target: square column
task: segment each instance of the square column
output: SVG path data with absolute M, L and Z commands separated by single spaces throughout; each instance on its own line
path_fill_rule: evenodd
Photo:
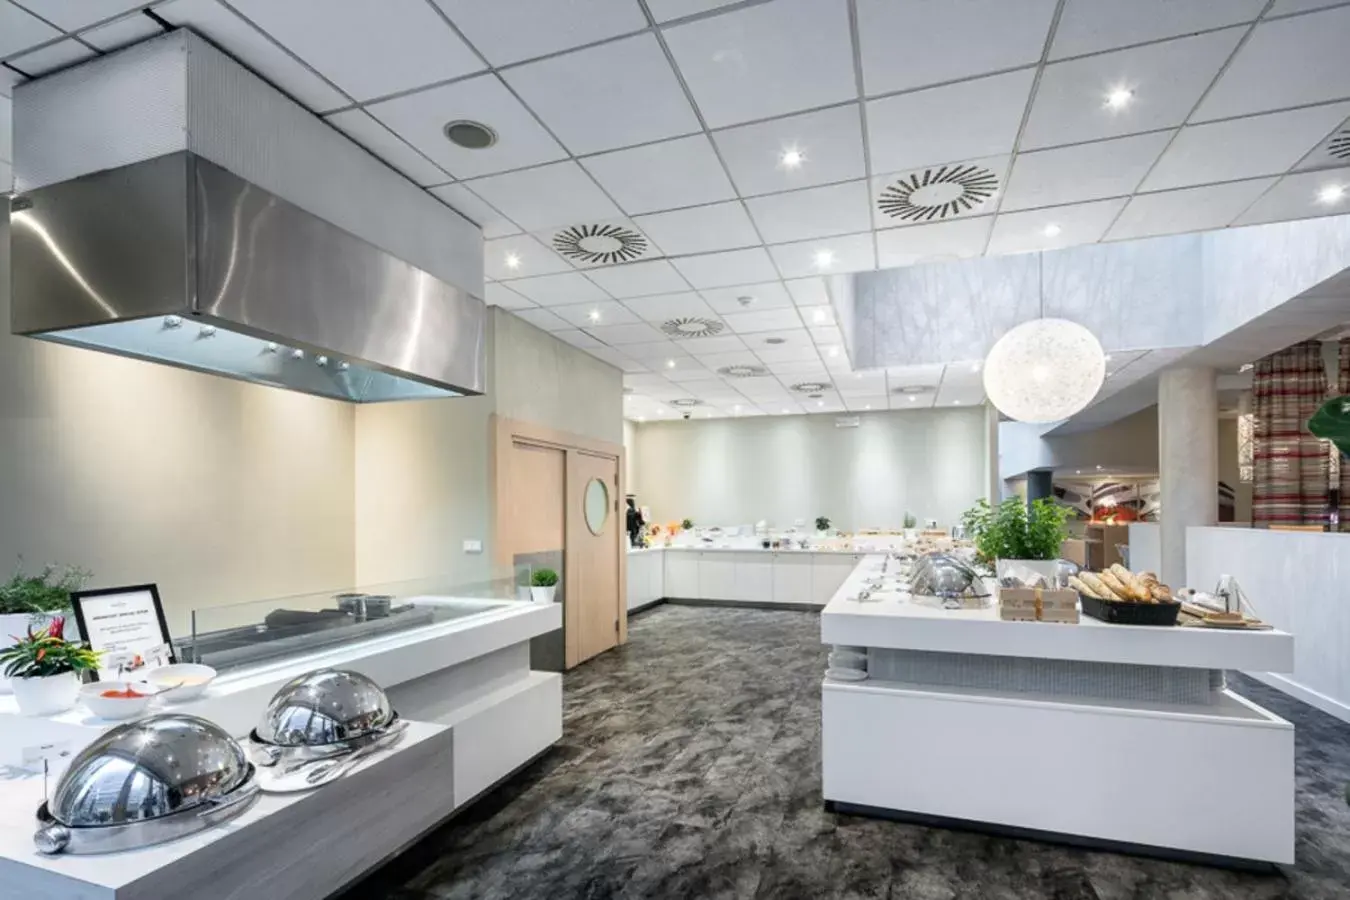
M 1158 407 L 1159 435 L 1161 571 L 1158 575 L 1162 581 L 1177 588 L 1187 585 L 1186 554 L 1186 529 L 1191 526 L 1214 525 L 1217 518 L 1218 450 L 1218 412 L 1216 371 L 1211 368 L 1181 368 L 1164 371 L 1160 374 Z

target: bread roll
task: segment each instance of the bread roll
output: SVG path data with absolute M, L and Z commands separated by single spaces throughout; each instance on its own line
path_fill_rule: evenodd
M 1152 602 L 1151 594 L 1140 578 L 1120 564 L 1115 564 L 1109 568 L 1111 573 L 1116 576 L 1128 593 L 1129 599 L 1140 602 Z
M 1078 577 L 1085 584 L 1091 588 L 1093 593 L 1090 595 L 1099 599 L 1108 600 L 1115 599 L 1115 594 L 1101 579 L 1098 575 L 1090 572 L 1080 572 Z
M 1114 573 L 1109 570 L 1104 570 L 1097 575 L 1099 581 L 1106 587 L 1113 599 L 1128 601 L 1132 600 L 1129 590 Z

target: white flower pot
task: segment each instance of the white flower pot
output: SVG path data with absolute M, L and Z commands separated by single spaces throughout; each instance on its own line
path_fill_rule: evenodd
M 71 672 L 58 675 L 36 678 L 12 678 L 12 688 L 21 714 L 28 716 L 45 716 L 57 714 L 73 708 L 77 701 L 81 681 L 76 673 Z
M 1014 566 L 1030 570 L 1037 574 L 1044 576 L 1048 584 L 1054 584 L 1058 573 L 1059 560 L 998 559 L 996 566 L 997 575 L 1001 579 L 1006 569 Z
M 67 640 L 79 640 L 79 634 L 73 613 L 68 610 L 60 613 L 16 614 L 0 614 L 0 646 L 8 646 L 17 638 L 25 636 L 30 623 L 35 631 L 47 627 L 53 617 L 60 615 L 66 616 L 64 632 Z M 12 693 L 10 679 L 0 675 L 0 696 Z
M 553 603 L 556 591 L 556 585 L 550 586 L 531 586 L 530 591 L 534 603 L 549 604 Z

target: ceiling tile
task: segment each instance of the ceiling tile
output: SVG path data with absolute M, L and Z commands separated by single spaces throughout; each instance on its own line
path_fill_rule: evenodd
M 671 261 L 695 289 L 701 289 L 734 285 L 758 283 L 778 279 L 778 273 L 764 247 L 688 256 Z
M 641 373 L 647 371 L 647 367 L 640 363 L 631 359 L 621 352 L 607 347 L 599 347 L 586 350 L 592 356 L 618 368 L 625 373 Z
M 622 299 L 651 295 L 676 293 L 689 290 L 689 286 L 668 261 L 654 260 L 597 268 L 588 271 L 589 277 L 615 297 Z
M 983 216 L 938 223 L 882 230 L 876 233 L 879 268 L 888 268 L 926 263 L 947 262 L 981 256 L 984 251 L 993 217 Z
M 624 301 L 624 305 L 637 316 L 649 323 L 659 325 L 673 318 L 702 318 L 717 319 L 715 312 L 696 292 L 684 292 L 633 298 Z
M 485 68 L 479 59 L 426 0 L 383 0 L 378 5 L 359 0 L 288 0 L 282 4 L 270 0 L 233 0 L 232 6 L 357 100 L 367 100 L 460 76 Z
M 604 154 L 584 159 L 582 163 L 622 208 L 630 214 L 697 205 L 734 198 L 735 192 L 705 135 L 698 135 Z
M 93 58 L 99 54 L 87 46 L 73 39 L 67 39 L 9 59 L 6 64 L 34 78 L 69 67 Z
M 775 245 L 768 249 L 784 278 L 806 277 L 824 271 L 834 273 L 847 273 L 874 269 L 876 265 L 872 233 L 815 239 L 796 243 Z
M 999 156 L 929 166 L 897 173 L 883 174 L 871 180 L 874 226 L 880 229 L 990 214 L 997 206 L 999 197 L 1005 186 L 1011 156 Z
M 511 289 L 542 306 L 551 306 L 595 302 L 610 299 L 607 294 L 584 276 L 578 273 L 565 273 L 537 276 L 510 281 L 506 285 Z
M 759 332 L 779 331 L 789 329 L 802 329 L 802 321 L 795 308 L 782 308 L 723 315 L 723 320 L 732 331 L 741 334 Z M 809 342 L 809 336 L 803 328 L 802 332 Z
M 1350 161 L 1350 120 L 1346 120 L 1331 133 L 1297 164 L 1296 168 L 1301 169 L 1319 167 L 1334 167 Z
M 1172 137 L 1170 131 L 1115 139 L 1070 147 L 1019 154 L 1015 160 L 1002 208 L 1009 211 L 1026 208 L 1064 204 L 1131 194 Z
M 935 396 L 931 391 L 919 394 L 897 395 L 890 395 L 890 410 L 912 410 L 932 408 Z
M 1049 58 L 1053 60 L 1113 49 L 1253 21 L 1262 11 L 1266 0 L 1226 0 L 1217 3 L 1204 0 L 1134 0 L 1126 4 L 1107 0 L 1068 0 L 1060 16 Z
M 851 412 L 876 411 L 885 410 L 889 408 L 888 400 L 885 395 L 877 396 L 844 397 L 844 401 L 847 409 Z
M 576 347 L 588 350 L 606 347 L 603 343 L 581 330 L 566 330 L 554 332 L 554 337 Z
M 1345 0 L 1276 0 L 1266 17 L 1268 19 L 1280 16 L 1310 11 L 1344 4 Z
M 1149 191 L 1283 173 L 1289 169 L 1350 114 L 1350 103 L 1341 103 L 1192 126 L 1184 127 L 1141 186 Z
M 449 175 L 363 110 L 355 109 L 326 116 L 325 121 L 337 128 L 377 157 L 418 184 L 424 186 L 444 183 L 450 179 Z
M 189 26 L 214 42 L 281 90 L 312 110 L 323 111 L 349 105 L 350 99 L 330 83 L 307 67 L 243 19 L 214 0 L 175 0 L 155 7 L 155 13 L 173 26 Z
M 1217 229 L 1228 225 L 1277 180 L 1273 178 L 1268 178 L 1134 196 L 1109 233 L 1106 239 L 1117 240 Z
M 712 353 L 700 353 L 698 357 L 701 363 L 713 372 L 721 368 L 735 366 L 758 365 L 758 359 L 749 349 L 741 349 L 732 351 Z M 727 383 L 738 389 L 742 381 L 753 380 L 728 377 Z
M 1314 172 L 1302 172 L 1285 176 L 1236 221 L 1237 226 L 1288 220 L 1315 216 L 1350 214 L 1350 167 Z M 1331 187 L 1340 187 L 1342 192 L 1338 200 L 1328 203 L 1319 199 L 1321 192 Z
M 98 27 L 81 33 L 80 39 L 103 52 L 110 52 L 163 33 L 163 28 L 154 20 L 138 11 L 121 17 Z
M 515 309 L 512 314 L 546 331 L 554 332 L 568 330 L 572 327 L 569 323 L 547 310 L 537 309 Z
M 1346 40 L 1350 30 L 1350 5 L 1306 15 L 1264 22 L 1259 25 L 1207 95 L 1192 120 L 1196 122 L 1350 97 L 1350 65 L 1346 65 Z
M 679 343 L 689 354 L 699 359 L 706 367 L 708 358 L 722 356 L 729 353 L 746 352 L 746 345 L 740 338 L 734 335 L 725 333 L 715 336 L 687 339 L 683 339 Z
M 1022 151 L 1117 136 L 1180 125 L 1220 70 L 1247 29 L 1239 27 L 1049 65 L 1044 69 L 1020 145 Z M 1134 95 L 1122 109 L 1113 108 L 1104 101 L 1111 90 L 1129 90 Z
M 513 310 L 532 307 L 536 304 L 516 293 L 506 286 L 496 282 L 485 282 L 484 298 L 487 304 Z
M 716 9 L 740 1 L 738 0 L 648 0 L 647 4 L 656 22 L 664 22 Z
M 684 367 L 678 367 L 672 370 L 667 370 L 667 378 L 679 388 L 682 397 L 696 396 L 696 392 L 686 386 L 689 382 L 706 383 L 710 381 L 713 374 L 697 363 Z
M 68 32 L 74 32 L 93 24 L 113 17 L 145 4 L 146 0 L 22 0 L 23 8 Z
M 498 239 L 484 241 L 485 276 L 496 280 L 525 278 L 533 276 L 572 271 L 572 267 L 561 257 L 531 235 L 519 235 Z
M 759 245 L 761 241 L 740 200 L 720 203 L 634 217 L 635 223 L 668 255 L 682 255 Z
M 801 319 L 813 330 L 812 335 L 814 341 L 818 344 L 822 342 L 819 335 L 814 332 L 818 329 L 831 329 L 837 324 L 833 308 L 829 306 L 817 306 L 809 309 L 800 310 Z M 839 342 L 836 329 L 828 342 Z
M 22 76 L 13 70 L 0 66 L 0 96 L 10 97 L 14 86 L 22 80 Z
M 846 0 L 778 0 L 667 28 L 664 37 L 709 127 L 721 127 L 845 101 L 857 96 Z
M 809 277 L 785 281 L 785 286 L 793 302 L 799 306 L 810 306 L 826 304 L 830 303 L 829 293 L 823 277 Z
M 809 188 L 785 193 L 759 196 L 745 201 L 751 215 L 767 243 L 780 243 L 854 232 L 869 229 L 871 220 L 868 183 L 862 180 L 843 184 Z
M 800 345 L 796 346 L 768 347 L 756 347 L 755 352 L 761 361 L 772 366 L 778 363 L 814 363 L 813 368 L 821 365 L 819 352 L 814 345 Z
M 654 34 L 642 34 L 516 67 L 502 73 L 504 78 L 574 154 L 592 153 L 699 131 L 699 122 Z
M 1028 69 L 867 102 L 867 127 L 872 166 L 875 172 L 899 171 L 928 165 L 1011 153 L 1034 80 L 1034 69 Z
M 431 187 L 430 192 L 449 205 L 462 215 L 479 226 L 485 238 L 495 238 L 518 234 L 521 230 L 461 183 Z
M 865 177 L 866 173 L 862 141 L 861 117 L 856 103 L 843 106 L 717 131 L 713 138 L 737 188 L 743 196 L 775 192 Z M 790 150 L 800 155 L 800 162 L 791 168 L 782 162 L 783 155 Z
M 687 366 L 696 366 L 694 362 L 682 349 L 660 332 L 653 329 L 656 338 L 649 337 L 643 341 L 626 344 L 624 352 L 637 360 L 658 365 L 663 376 L 682 365 Z
M 420 91 L 368 106 L 369 112 L 456 177 L 467 178 L 554 161 L 567 156 L 563 149 L 493 74 L 486 74 L 443 86 Z M 496 132 L 497 140 L 492 146 L 481 149 L 467 149 L 454 144 L 445 136 L 444 129 L 451 120 L 469 120 L 487 124 Z
M 705 289 L 700 292 L 705 300 L 719 313 L 732 313 L 758 311 L 765 309 L 790 307 L 793 302 L 781 282 L 775 281 L 724 288 Z
M 988 253 L 992 255 L 1054 249 L 1097 242 L 1101 238 L 1127 202 L 1126 197 L 1031 211 L 1004 213 L 997 217 L 989 243 Z
M 53 40 L 62 36 L 62 32 L 24 10 L 8 2 L 0 2 L 0 58 L 7 57 L 47 41 Z
M 897 388 L 919 386 L 936 386 L 942 378 L 944 373 L 944 365 L 913 365 L 911 366 L 887 367 L 886 372 L 889 392 L 894 392 Z
M 527 60 L 644 29 L 647 23 L 637 3 L 632 0 L 509 0 L 433 0 L 450 18 L 477 50 L 495 66 Z
M 536 168 L 490 176 L 472 181 L 467 185 L 478 195 L 528 231 L 542 231 L 553 227 L 610 220 L 623 215 L 619 209 L 575 162 L 567 161 Z
M 865 92 L 868 96 L 944 82 L 1037 63 L 1042 54 L 1056 4 L 1055 0 L 965 0 L 961 2 L 932 2 L 928 0 L 858 0 L 857 9 Z
M 663 333 L 649 325 L 644 323 L 622 325 L 596 326 L 585 328 L 589 333 L 607 344 L 615 345 L 646 344 L 660 342 L 664 339 Z
M 551 312 L 579 328 L 591 329 L 598 326 L 619 325 L 640 323 L 639 318 L 616 301 L 599 301 L 596 302 L 549 307 Z

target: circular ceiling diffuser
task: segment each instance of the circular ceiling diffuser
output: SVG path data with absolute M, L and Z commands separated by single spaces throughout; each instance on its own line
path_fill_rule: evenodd
M 661 330 L 672 337 L 683 338 L 693 338 L 713 336 L 719 333 L 725 329 L 724 324 L 718 321 L 695 317 L 687 317 L 668 320 L 661 325 Z
M 787 342 L 785 338 L 779 337 L 771 337 L 765 339 L 764 343 L 768 345 L 781 345 Z
M 632 261 L 644 255 L 649 247 L 648 241 L 639 233 L 624 226 L 612 225 L 588 225 L 572 226 L 556 233 L 553 239 L 553 247 L 563 255 L 585 263 L 606 264 Z
M 831 383 L 823 382 L 802 382 L 791 386 L 791 390 L 801 393 L 811 395 L 818 395 L 832 387 Z
M 1332 138 L 1328 147 L 1328 151 L 1329 155 L 1340 159 L 1350 159 L 1350 128 L 1346 128 Z
M 703 405 L 703 401 L 695 398 L 681 398 L 670 401 L 670 405 L 678 407 L 687 408 L 695 407 Z
M 467 149 L 484 149 L 493 145 L 497 142 L 497 133 L 488 126 L 478 122 L 467 120 L 456 120 L 448 123 L 443 127 L 443 132 L 447 139 L 458 146 Z
M 755 365 L 732 365 L 723 367 L 716 369 L 717 373 L 726 377 L 737 378 L 766 377 L 769 373 L 766 367 Z
M 914 172 L 902 177 L 883 190 L 878 201 L 878 207 L 890 217 L 904 221 L 921 222 L 951 218 L 980 207 L 998 188 L 997 176 L 986 168 L 970 165 L 948 165 Z
M 930 385 L 915 385 L 913 386 L 904 386 L 893 388 L 892 393 L 903 395 L 921 394 L 935 391 L 937 387 Z

